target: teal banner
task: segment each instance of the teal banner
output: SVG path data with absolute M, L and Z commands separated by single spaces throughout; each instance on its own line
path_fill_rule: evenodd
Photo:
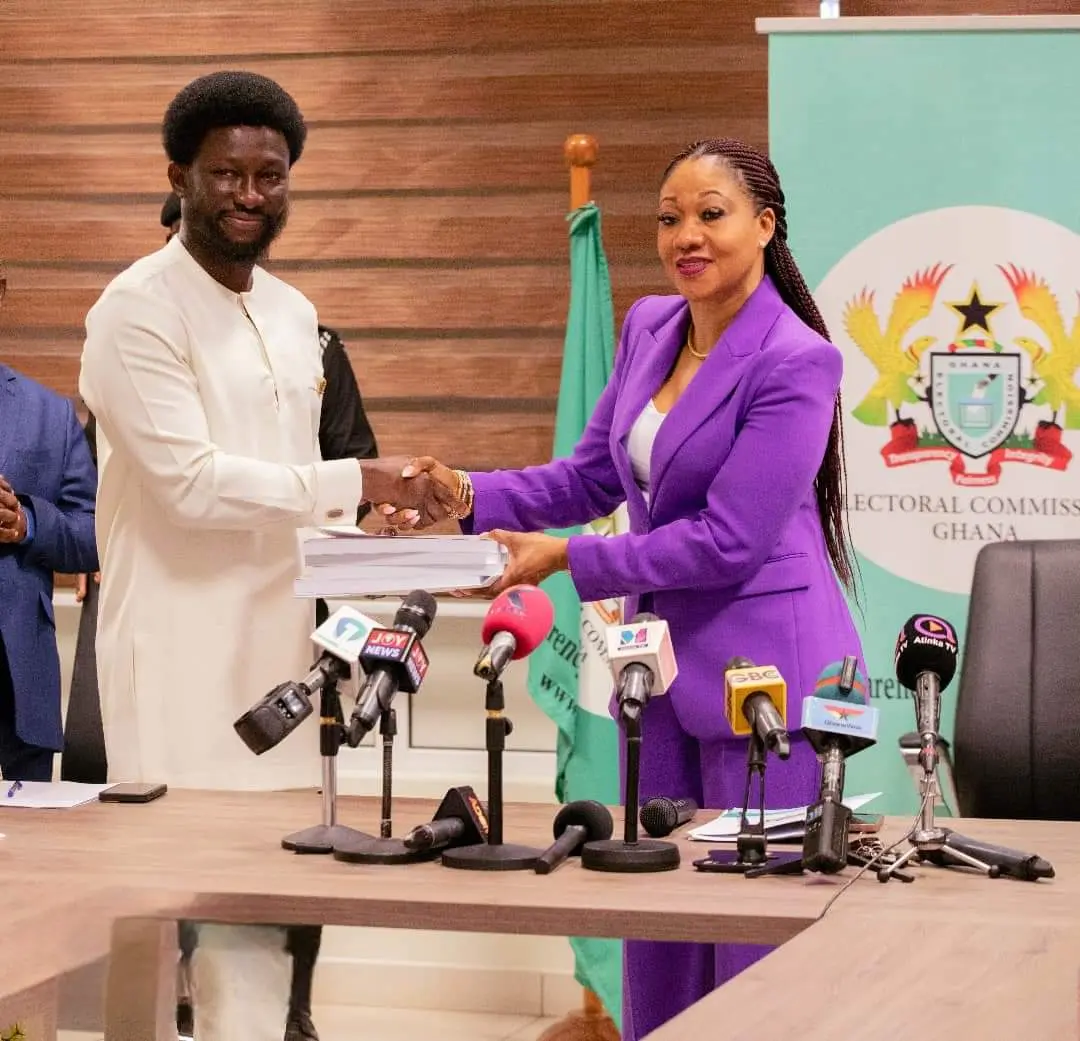
M 850 760 L 848 792 L 884 791 L 876 811 L 905 814 L 917 809 L 917 796 L 899 755 L 897 739 L 915 725 L 910 697 L 896 682 L 891 657 L 899 627 L 912 613 L 939 613 L 964 633 L 974 560 L 982 546 L 1006 539 L 1080 538 L 1080 386 L 1080 203 L 1076 183 L 1080 152 L 1080 31 L 843 32 L 842 19 L 837 32 L 772 34 L 769 43 L 770 150 L 786 193 L 792 248 L 846 361 L 843 387 L 851 527 L 862 575 L 858 619 L 881 727 L 877 746 Z M 943 733 L 950 737 L 958 680 L 943 698 Z

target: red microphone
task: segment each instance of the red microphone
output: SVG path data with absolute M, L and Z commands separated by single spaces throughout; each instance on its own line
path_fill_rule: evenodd
M 552 627 L 554 619 L 554 608 L 548 596 L 538 587 L 530 585 L 517 585 L 506 590 L 493 601 L 482 625 L 482 635 L 485 645 L 474 668 L 474 675 L 489 681 L 497 679 L 510 661 L 522 658 L 532 653 L 546 638 Z

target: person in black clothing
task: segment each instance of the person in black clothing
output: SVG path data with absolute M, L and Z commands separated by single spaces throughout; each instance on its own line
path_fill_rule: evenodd
M 105 784 L 107 771 L 97 683 L 94 641 L 97 623 L 97 576 L 79 576 L 77 596 L 83 604 L 69 700 L 61 776 L 66 780 Z M 320 453 L 325 460 L 378 457 L 376 438 L 364 411 L 361 394 L 345 347 L 337 331 L 319 324 L 318 335 L 326 384 L 322 397 L 319 434 Z M 297 926 L 287 929 L 287 949 L 293 957 L 292 985 L 284 1041 L 319 1041 L 311 1017 L 311 995 L 314 971 L 321 942 L 321 926 Z M 171 192 L 161 209 L 160 222 L 166 230 L 166 243 L 179 231 L 182 217 L 180 199 Z M 183 1037 L 192 1035 L 192 1010 L 189 1002 L 182 996 L 178 1008 L 178 1030 Z M 85 430 L 96 465 L 96 423 L 90 413 Z M 181 932 L 181 951 L 185 961 L 193 949 L 192 937 Z M 316 625 L 328 617 L 327 604 L 321 599 L 316 601 Z M 358 526 L 372 507 L 366 503 L 358 507 L 356 521 Z

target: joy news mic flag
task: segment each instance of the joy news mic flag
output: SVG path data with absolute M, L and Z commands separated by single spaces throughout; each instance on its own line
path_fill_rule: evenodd
M 556 723 L 558 730 L 555 792 L 560 803 L 591 798 L 609 805 L 619 803 L 618 731 L 607 710 L 612 687 L 603 636 L 606 625 L 621 621 L 621 600 L 582 604 L 568 575 L 562 572 L 541 583 L 555 606 L 555 622 L 547 641 L 529 657 L 528 688 L 536 704 Z M 569 214 L 571 288 L 553 450 L 554 459 L 571 455 L 612 372 L 615 344 L 613 309 L 608 268 L 602 244 L 600 210 L 591 202 Z M 598 995 L 616 1025 L 621 1025 L 621 945 L 618 941 L 572 938 L 577 981 Z M 586 526 L 549 532 L 562 537 L 583 533 L 612 536 L 629 530 L 624 506 L 615 514 Z
M 897 739 L 916 725 L 909 694 L 896 683 L 892 657 L 896 635 L 906 618 L 925 612 L 948 618 L 963 638 L 976 553 L 996 540 L 1080 538 L 1080 500 L 1075 493 L 1080 445 L 1080 220 L 1074 181 L 1080 158 L 1080 136 L 1060 133 L 1061 99 L 1080 97 L 1080 25 L 1053 30 L 1020 16 L 994 23 L 974 18 L 893 20 L 887 29 L 821 23 L 827 31 L 802 33 L 780 21 L 769 23 L 770 152 L 783 180 L 792 232 L 792 248 L 844 360 L 843 394 L 850 522 L 862 573 L 860 624 L 874 704 L 881 710 L 880 741 L 849 764 L 848 790 L 885 792 L 873 809 L 894 814 L 914 812 L 918 800 L 897 748 Z M 958 683 L 954 682 L 943 700 L 942 733 L 951 739 Z

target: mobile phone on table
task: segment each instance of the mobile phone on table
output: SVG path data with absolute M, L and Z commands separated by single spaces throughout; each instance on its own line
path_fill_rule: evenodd
M 103 802 L 134 803 L 145 803 L 153 801 L 166 793 L 167 785 L 163 783 L 154 783 L 132 782 L 115 784 L 99 793 L 99 800 Z
M 875 833 L 881 830 L 884 820 L 883 815 L 879 814 L 853 813 L 849 822 L 849 832 L 858 833 Z

